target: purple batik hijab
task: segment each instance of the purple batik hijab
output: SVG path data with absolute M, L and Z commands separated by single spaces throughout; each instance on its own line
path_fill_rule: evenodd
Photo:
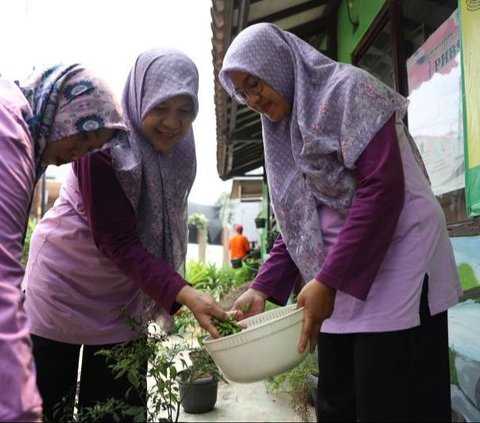
M 198 73 L 195 64 L 183 53 L 173 50 L 161 50 L 157 49 L 145 52 L 139 56 L 126 81 L 122 99 L 124 114 L 130 129 L 130 141 L 128 146 L 117 145 L 112 150 L 113 163 L 119 180 L 136 213 L 138 232 L 143 245 L 153 255 L 168 262 L 176 272 L 183 273 L 188 243 L 187 198 L 196 175 L 196 161 L 193 130 L 189 131 L 167 155 L 156 151 L 142 133 L 141 124 L 143 117 L 158 104 L 176 95 L 189 95 L 193 100 L 195 115 L 198 111 Z
M 89 131 L 105 128 L 118 129 L 117 134 L 112 140 L 108 142 L 108 146 L 118 143 L 125 142 L 127 128 L 121 116 L 120 105 L 110 89 L 106 83 L 79 64 L 71 65 L 55 65 L 33 75 L 30 80 L 24 83 L 18 83 L 31 108 L 33 115 L 23 116 L 28 124 L 35 148 L 36 180 L 40 177 L 46 168 L 41 162 L 42 156 L 48 144 L 52 143 L 67 137 Z
M 274 211 L 290 255 L 307 281 L 311 280 L 319 269 L 324 259 L 322 237 L 317 209 L 318 205 L 327 205 L 345 216 L 351 206 L 356 190 L 356 181 L 353 171 L 356 161 L 370 141 L 393 114 L 404 115 L 408 104 L 407 100 L 363 70 L 350 65 L 338 63 L 328 58 L 304 41 L 272 24 L 260 23 L 246 28 L 235 38 L 227 51 L 219 77 L 226 91 L 231 95 L 235 90 L 227 72 L 234 70 L 244 71 L 263 80 L 284 97 L 291 104 L 291 114 L 280 122 L 274 123 L 262 115 L 263 135 L 267 176 Z

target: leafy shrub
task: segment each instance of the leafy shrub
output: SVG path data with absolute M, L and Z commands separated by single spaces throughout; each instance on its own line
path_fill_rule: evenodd
M 214 264 L 188 261 L 186 271 L 186 278 L 195 288 L 207 293 L 218 301 L 225 295 L 240 285 L 252 279 L 251 274 L 248 270 L 243 268 L 235 269 L 225 265 L 218 269 Z
M 184 341 L 169 343 L 167 335 L 159 329 L 157 325 L 151 324 L 148 331 L 146 326 L 131 319 L 136 326 L 135 330 L 142 330 L 143 335 L 138 336 L 134 341 L 117 345 L 111 349 L 101 350 L 95 354 L 104 356 L 116 379 L 126 375 L 132 386 L 125 392 L 126 398 L 134 391 L 143 401 L 142 406 L 132 406 L 125 400 L 118 400 L 111 398 L 104 402 L 98 403 L 91 407 L 79 407 L 72 397 L 63 399 L 56 407 L 54 413 L 55 421 L 89 422 L 94 421 L 122 421 L 128 416 L 132 418 L 134 422 L 155 421 L 162 421 L 177 422 L 179 417 L 181 399 L 176 379 L 180 371 L 188 367 L 182 353 L 189 349 Z M 77 410 L 72 416 L 74 404 Z M 145 385 L 148 378 L 148 387 Z
M 198 229 L 206 229 L 208 226 L 208 220 L 206 216 L 202 213 L 192 213 L 188 218 L 188 224 L 194 226 Z
M 26 235 L 25 236 L 23 248 L 22 260 L 21 260 L 23 265 L 26 265 L 28 258 L 30 243 L 31 237 L 36 224 L 34 220 L 30 218 L 27 225 Z
M 309 387 L 307 377 L 311 374 L 318 375 L 318 365 L 312 354 L 308 354 L 306 358 L 298 365 L 289 371 L 276 376 L 266 382 L 267 389 L 269 392 L 276 393 L 284 392 L 290 394 L 290 405 L 294 411 L 303 421 L 308 422 L 309 420 L 308 396 Z

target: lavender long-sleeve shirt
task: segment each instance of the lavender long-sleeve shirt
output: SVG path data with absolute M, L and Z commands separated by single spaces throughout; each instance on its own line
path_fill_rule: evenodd
M 33 143 L 29 130 L 22 117 L 21 109 L 30 107 L 18 88 L 12 83 L 0 80 L 0 389 L 0 421 L 41 421 L 41 400 L 36 387 L 34 365 L 32 357 L 28 322 L 22 306 L 23 295 L 20 288 L 24 272 L 21 262 L 23 234 L 28 215 L 30 200 L 33 193 L 35 173 Z
M 442 212 L 413 157 L 401 122 L 391 119 L 374 137 L 356 163 L 358 186 L 354 202 L 346 219 L 328 207 L 319 205 L 318 209 L 326 258 L 320 270 L 316 275 L 316 279 L 337 290 L 334 312 L 331 318 L 323 322 L 322 331 L 335 333 L 398 330 L 418 325 L 418 295 L 425 272 L 430 274 L 429 300 L 431 312 L 435 314 L 456 303 L 461 290 Z M 273 246 L 269 259 L 265 262 L 251 287 L 267 294 L 271 300 L 279 304 L 285 304 L 292 290 L 298 270 L 289 254 L 283 239 L 279 236 Z
M 163 308 L 172 314 L 180 308 L 180 304 L 176 303 L 175 299 L 178 293 L 187 283 L 168 263 L 152 255 L 141 242 L 136 231 L 136 217 L 129 201 L 118 182 L 113 169 L 109 150 L 105 150 L 79 160 L 73 165 L 88 220 L 92 231 L 93 238 L 98 249 L 110 259 L 112 263 L 131 279 L 133 283 L 157 302 L 161 304 Z
M 82 158 L 69 173 L 59 198 L 37 226 L 31 239 L 30 256 L 26 271 L 25 282 L 27 289 L 25 306 L 32 323 L 32 333 L 62 342 L 81 344 L 104 344 L 129 340 L 133 335 L 131 329 L 118 313 L 118 307 L 125 306 L 131 316 L 140 319 L 142 312 L 142 291 L 159 303 L 166 310 L 173 313 L 181 306 L 175 302 L 176 295 L 188 283 L 164 261 L 150 254 L 137 237 L 135 214 L 116 177 L 112 167 L 109 152 L 105 150 Z

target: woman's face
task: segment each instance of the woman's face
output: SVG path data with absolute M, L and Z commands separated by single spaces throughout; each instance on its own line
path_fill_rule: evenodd
M 228 74 L 234 86 L 235 92 L 232 96 L 234 98 L 238 95 L 243 98 L 249 108 L 264 115 L 273 122 L 278 122 L 290 114 L 290 106 L 286 99 L 282 96 L 264 81 L 248 73 L 241 71 L 230 71 Z
M 106 128 L 102 128 L 97 130 L 85 132 L 66 137 L 52 143 L 48 144 L 44 151 L 42 159 L 42 165 L 48 165 L 53 164 L 58 166 L 67 163 L 77 160 L 86 154 L 92 151 L 100 148 L 114 136 L 116 132 L 116 129 Z
M 194 105 L 191 97 L 187 95 L 180 95 L 171 98 L 157 105 L 150 111 L 145 116 L 142 121 L 142 129 L 144 134 L 157 152 L 168 153 L 181 140 L 190 129 L 195 118 Z

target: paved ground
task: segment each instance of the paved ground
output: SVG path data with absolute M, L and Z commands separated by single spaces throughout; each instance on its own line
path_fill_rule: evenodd
M 267 392 L 265 381 L 255 382 L 256 383 L 242 384 L 231 382 L 227 384 L 223 382 L 219 382 L 217 400 L 214 410 L 207 413 L 201 414 L 190 414 L 185 412 L 181 406 L 179 422 L 297 422 L 302 421 L 300 417 L 295 414 L 289 403 L 289 396 L 286 394 L 271 394 Z M 310 411 L 310 422 L 315 422 L 315 412 L 313 407 L 309 407 Z M 178 336 L 172 335 L 167 342 L 179 342 Z
M 219 385 L 217 401 L 215 408 L 210 412 L 202 414 L 190 414 L 185 412 L 182 407 L 179 422 L 296 422 L 302 420 L 293 411 L 288 404 L 289 400 L 288 395 L 284 394 L 278 396 L 266 392 L 265 384 L 262 380 L 261 382 L 246 384 L 239 384 L 231 382 L 229 384 L 221 383 Z M 310 408 L 312 418 L 309 421 L 315 421 L 313 407 Z

